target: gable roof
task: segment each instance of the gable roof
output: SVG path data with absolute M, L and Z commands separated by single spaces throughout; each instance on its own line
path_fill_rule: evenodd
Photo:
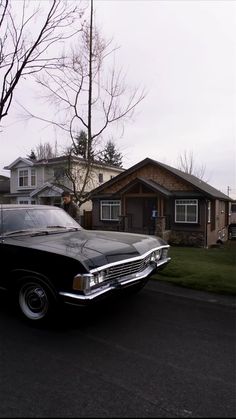
M 37 188 L 30 193 L 30 196 L 33 197 L 37 195 L 41 195 L 43 192 L 46 193 L 49 191 L 54 192 L 55 195 L 60 196 L 62 196 L 61 195 L 63 191 L 67 191 L 72 194 L 72 190 L 71 189 L 64 186 L 58 185 L 54 183 L 48 182 L 46 182 L 41 186 Z M 47 195 L 48 197 L 48 194 Z
M 37 166 L 54 165 L 62 163 L 67 162 L 69 156 L 65 155 L 61 156 L 47 159 L 33 160 L 32 159 L 19 157 L 10 164 L 9 165 L 4 167 L 4 169 L 9 170 L 16 166 L 19 162 L 23 162 L 26 166 Z M 92 166 L 96 167 L 97 168 L 109 169 L 115 171 L 119 173 L 124 171 L 126 169 L 112 165 L 110 165 L 101 161 L 95 160 L 92 162 Z M 86 160 L 82 157 L 72 156 L 72 161 L 76 163 L 86 164 Z
M 220 199 L 225 200 L 231 201 L 231 198 L 210 185 L 202 180 L 193 175 L 189 174 L 165 164 L 154 160 L 149 158 L 145 158 L 145 159 L 134 165 L 128 169 L 118 175 L 107 182 L 101 185 L 93 190 L 92 195 L 93 196 L 98 193 L 99 193 L 106 188 L 123 179 L 128 175 L 148 164 L 151 164 L 155 166 L 160 167 L 164 169 L 193 186 L 198 190 L 211 197 Z M 154 183 L 154 181 L 146 179 L 150 184 L 150 182 Z
M 155 192 L 157 192 L 161 193 L 167 197 L 172 196 L 172 192 L 171 192 L 167 189 L 156 182 L 152 180 L 146 179 L 142 177 L 138 177 L 132 181 L 127 185 L 126 185 L 116 192 L 122 193 L 126 192 L 136 185 L 137 183 L 141 183 L 145 186 L 149 188 Z
M 30 159 L 26 158 L 18 157 L 17 159 L 13 161 L 10 165 L 4 167 L 4 169 L 10 170 L 16 165 L 20 162 L 22 162 L 26 164 L 28 166 L 32 166 L 34 165 L 34 161 Z

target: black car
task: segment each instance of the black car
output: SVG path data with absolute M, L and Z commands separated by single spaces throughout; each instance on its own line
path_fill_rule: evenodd
M 2 205 L 0 207 L 0 249 L 1 267 L 0 288 L 10 291 L 10 295 L 14 295 L 21 312 L 27 320 L 40 324 L 56 313 L 61 303 L 65 303 L 80 306 L 87 305 L 125 289 L 132 292 L 141 288 L 155 271 L 164 267 L 171 260 L 168 256 L 169 245 L 160 238 L 152 236 L 107 231 L 85 230 L 62 209 L 55 206 L 41 205 Z

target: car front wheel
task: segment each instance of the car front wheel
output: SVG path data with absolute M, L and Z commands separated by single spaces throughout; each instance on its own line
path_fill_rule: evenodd
M 39 280 L 35 279 L 30 279 L 22 281 L 18 289 L 18 302 L 20 310 L 24 317 L 29 320 L 38 323 L 42 323 L 51 318 L 55 310 L 55 298 L 52 292 L 47 285 Z

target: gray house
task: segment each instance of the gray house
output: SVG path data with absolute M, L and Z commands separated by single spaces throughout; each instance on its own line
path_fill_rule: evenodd
M 8 194 L 8 198 L 11 203 L 23 203 L 60 205 L 61 201 L 61 194 L 64 189 L 72 192 L 73 188 L 72 183 L 66 175 L 66 169 L 68 166 L 68 156 L 61 156 L 53 158 L 40 160 L 32 160 L 28 158 L 24 158 L 20 157 L 4 168 L 10 171 L 10 189 Z M 124 169 L 113 166 L 109 166 L 98 162 L 93 162 L 89 180 L 86 184 L 87 191 L 91 190 L 121 173 Z M 80 185 L 83 181 L 83 177 L 86 171 L 86 163 L 84 159 L 77 157 L 73 157 L 70 161 L 70 170 L 76 180 L 76 187 L 80 188 Z M 90 212 L 91 208 L 91 201 L 87 201 L 81 208 L 81 212 L 85 210 Z

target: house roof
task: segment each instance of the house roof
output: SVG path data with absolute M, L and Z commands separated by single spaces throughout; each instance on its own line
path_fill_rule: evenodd
M 146 165 L 151 164 L 157 167 L 160 167 L 164 169 L 173 174 L 182 180 L 190 184 L 199 191 L 211 197 L 220 199 L 225 200 L 231 201 L 231 198 L 223 193 L 202 180 L 193 175 L 189 174 L 165 164 L 154 160 L 149 158 L 145 158 L 145 159 L 136 164 L 118 175 L 107 182 L 94 189 L 91 196 L 94 196 L 101 192 L 106 188 L 123 179 L 130 174 L 141 168 Z M 155 186 L 156 182 L 148 179 L 144 180 L 149 183 L 149 186 Z M 158 186 L 160 189 L 160 184 Z M 161 188 L 166 189 L 162 187 L 161 187 Z M 170 191 L 167 192 L 170 193 Z
M 34 161 L 30 159 L 26 158 L 18 157 L 17 159 L 13 161 L 10 165 L 4 167 L 4 169 L 9 170 L 10 170 L 16 165 L 20 162 L 22 161 L 23 162 L 28 166 L 32 166 L 34 165 Z
M 60 156 L 58 157 L 51 158 L 47 159 L 33 160 L 32 159 L 19 157 L 15 160 L 9 165 L 4 167 L 4 169 L 9 170 L 10 170 L 20 162 L 24 162 L 26 166 L 34 166 L 49 165 L 53 165 L 62 163 L 66 161 L 67 161 L 68 156 Z M 119 173 L 124 171 L 125 169 L 113 165 L 109 165 L 103 162 L 98 161 L 94 161 L 92 166 L 100 167 L 106 169 L 111 169 L 116 171 Z M 82 164 L 86 164 L 86 162 L 82 157 L 72 156 L 73 162 L 81 163 Z
M 155 181 L 146 179 L 142 177 L 138 177 L 135 179 L 127 185 L 125 185 L 125 186 L 116 192 L 121 193 L 123 193 L 128 191 L 129 190 L 138 183 L 141 183 L 151 189 L 156 192 L 159 192 L 166 196 L 171 196 L 172 194 L 172 192 L 171 192 L 164 187 L 160 185 L 156 182 Z
M 67 191 L 71 193 L 72 193 L 72 190 L 64 186 L 63 186 L 48 182 L 46 182 L 41 186 L 31 192 L 30 196 L 33 197 L 37 195 L 44 196 L 51 196 L 49 195 L 61 196 L 62 192 L 66 190 Z

